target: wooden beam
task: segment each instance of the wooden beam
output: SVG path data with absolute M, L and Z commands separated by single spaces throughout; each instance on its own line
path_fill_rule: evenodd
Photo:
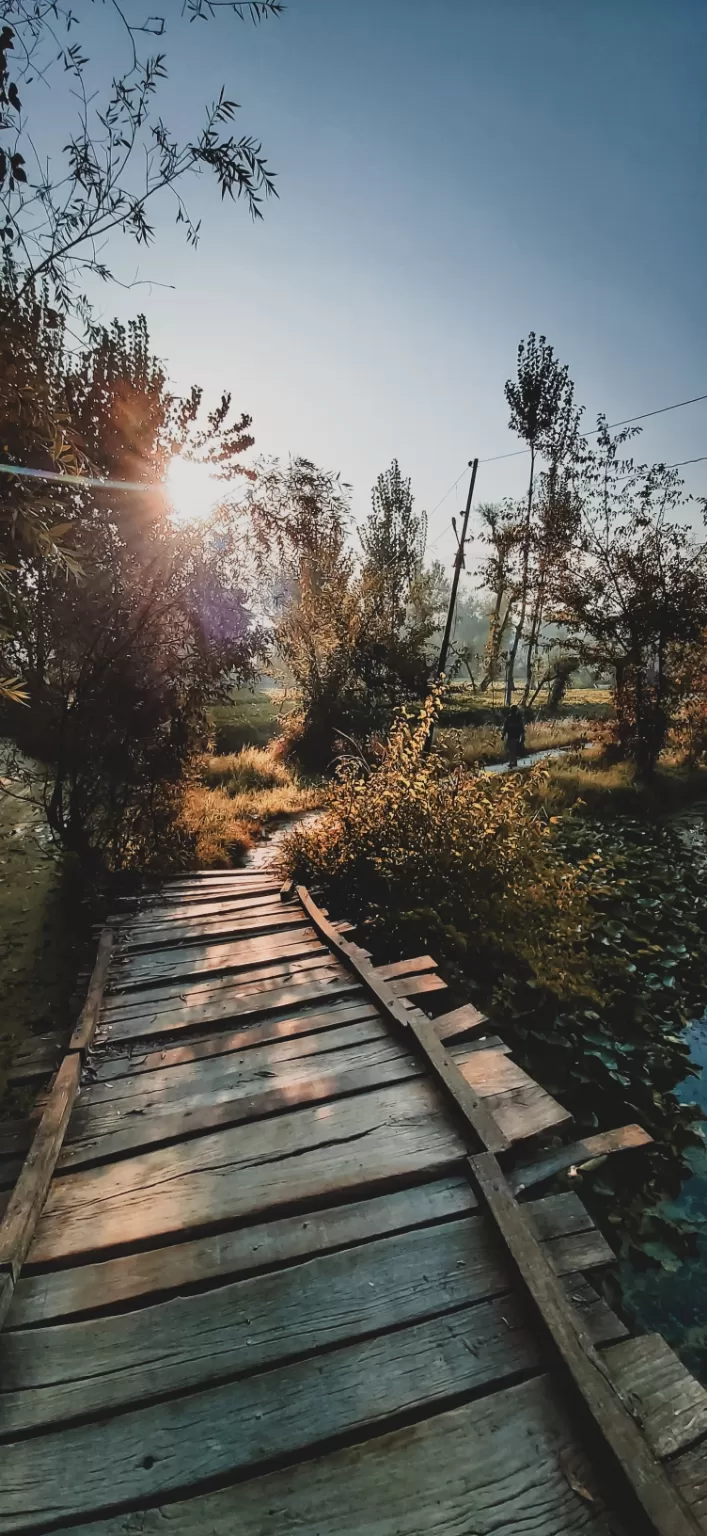
M 86 1000 L 69 1043 L 69 1051 L 83 1051 L 89 1047 L 94 1034 L 103 998 L 104 989 L 113 948 L 113 930 L 109 927 L 105 927 L 100 939 L 96 961 L 91 977 Z
M 81 1065 L 80 1053 L 72 1052 L 66 1056 L 57 1074 L 38 1128 L 0 1225 L 0 1271 L 10 1275 L 16 1281 L 32 1241 L 62 1145 L 67 1125 L 77 1094 Z
M 323 915 L 305 887 L 298 885 L 297 895 L 312 924 L 341 961 L 359 978 L 363 985 L 375 998 L 384 1015 L 415 1040 L 434 1077 L 460 1113 L 467 1129 L 481 1146 L 497 1152 L 506 1150 L 512 1145 L 465 1079 L 451 1056 L 439 1039 L 431 1022 L 423 1022 L 410 1017 L 394 996 L 391 987 L 379 977 L 374 967 L 360 958 Z
M 646 1520 L 651 1536 L 698 1536 L 699 1526 L 650 1448 L 614 1383 L 605 1362 L 596 1350 L 581 1318 L 574 1312 L 532 1229 L 510 1188 L 495 1157 L 486 1152 L 468 1158 L 472 1182 L 493 1221 L 566 1370 L 605 1447 Z

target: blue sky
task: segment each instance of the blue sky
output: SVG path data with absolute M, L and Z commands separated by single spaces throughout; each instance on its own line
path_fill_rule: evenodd
M 613 420 L 706 391 L 705 210 L 707 5 L 701 0 L 405 0 L 291 0 L 284 16 L 253 29 L 227 17 L 185 30 L 171 45 L 167 117 L 187 116 L 223 82 L 242 105 L 238 124 L 262 138 L 281 194 L 255 226 L 242 206 L 221 205 L 206 181 L 195 185 L 188 201 L 204 220 L 197 253 L 184 247 L 165 210 L 158 219 L 158 242 L 139 258 L 140 275 L 174 287 L 100 292 L 105 314 L 145 307 L 154 340 L 178 386 L 199 380 L 211 395 L 231 387 L 236 403 L 251 412 L 259 451 L 307 455 L 353 483 L 357 516 L 365 515 L 372 481 L 394 454 L 411 477 L 419 506 L 430 510 L 434 552 L 450 558 L 449 516 L 463 503 L 464 485 L 432 510 L 470 458 L 512 451 L 502 384 L 513 369 L 518 340 L 532 328 L 547 335 L 570 370 L 590 418 L 602 407 Z M 707 452 L 707 403 L 660 418 L 645 430 L 640 454 L 672 461 Z M 524 460 L 509 460 L 480 469 L 477 497 L 491 500 L 521 490 Z M 133 276 L 138 258 L 125 244 L 115 252 L 123 276 Z M 707 489 L 707 464 L 686 472 L 695 491 Z

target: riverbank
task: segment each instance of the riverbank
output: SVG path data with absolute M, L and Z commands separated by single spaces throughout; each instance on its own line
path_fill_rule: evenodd
M 4 761 L 5 773 L 0 783 L 0 1103 L 10 1116 L 23 1107 L 32 1088 L 22 1074 L 13 1071 L 17 1059 L 30 1053 L 33 1044 L 42 1041 L 58 1055 L 73 1026 L 77 977 L 87 958 L 91 919 L 83 900 L 82 880 L 73 866 L 59 856 L 52 843 L 42 811 L 33 805 L 25 782 L 10 771 Z

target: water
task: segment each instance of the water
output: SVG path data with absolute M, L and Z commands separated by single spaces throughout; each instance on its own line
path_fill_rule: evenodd
M 687 1222 L 695 1233 L 695 1253 L 684 1259 L 675 1261 L 671 1268 L 641 1270 L 627 1261 L 618 1266 L 618 1276 L 626 1319 L 640 1330 L 660 1332 L 679 1354 L 689 1369 L 707 1386 L 707 1145 L 689 1150 L 685 1158 L 691 1170 L 676 1198 L 661 1205 L 658 1211 L 669 1219 Z M 699 1069 L 699 1075 L 689 1077 L 673 1091 L 680 1102 L 698 1104 L 706 1116 L 703 1132 L 707 1131 L 707 1008 L 702 1016 L 688 1027 L 688 1040 L 692 1061 Z M 674 817 L 674 822 L 687 846 L 703 853 L 707 844 L 705 810 L 703 806 L 699 811 Z

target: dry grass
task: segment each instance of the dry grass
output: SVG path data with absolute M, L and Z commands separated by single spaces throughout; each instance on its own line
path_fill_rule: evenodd
M 452 730 L 440 730 L 438 737 L 439 749 L 451 760 L 464 762 L 468 767 L 503 762 L 506 754 L 499 727 L 491 725 L 481 725 Z M 565 747 L 581 746 L 591 735 L 591 723 L 581 718 L 543 721 L 527 725 L 525 733 L 526 747 L 529 752 Z
M 292 783 L 293 776 L 286 764 L 271 750 L 248 745 L 238 752 L 206 757 L 202 771 L 203 782 L 210 788 L 222 788 L 231 796 L 256 790 L 271 790 L 288 786 Z
M 543 777 L 540 795 L 547 810 L 556 814 L 579 802 L 587 811 L 599 816 L 625 815 L 654 817 L 677 811 L 707 796 L 707 768 L 688 769 L 668 754 L 662 757 L 651 782 L 640 781 L 633 765 L 625 761 L 608 764 L 602 761 L 598 747 L 576 758 L 571 757 L 546 764 L 547 772 Z
M 183 829 L 194 845 L 197 868 L 227 867 L 241 862 L 248 849 L 271 825 L 284 817 L 298 815 L 316 807 L 321 802 L 321 791 L 317 786 L 301 782 L 290 767 L 280 759 L 274 750 L 246 747 L 239 752 L 205 758 L 202 767 L 202 782 L 189 787 L 185 793 L 182 816 Z

